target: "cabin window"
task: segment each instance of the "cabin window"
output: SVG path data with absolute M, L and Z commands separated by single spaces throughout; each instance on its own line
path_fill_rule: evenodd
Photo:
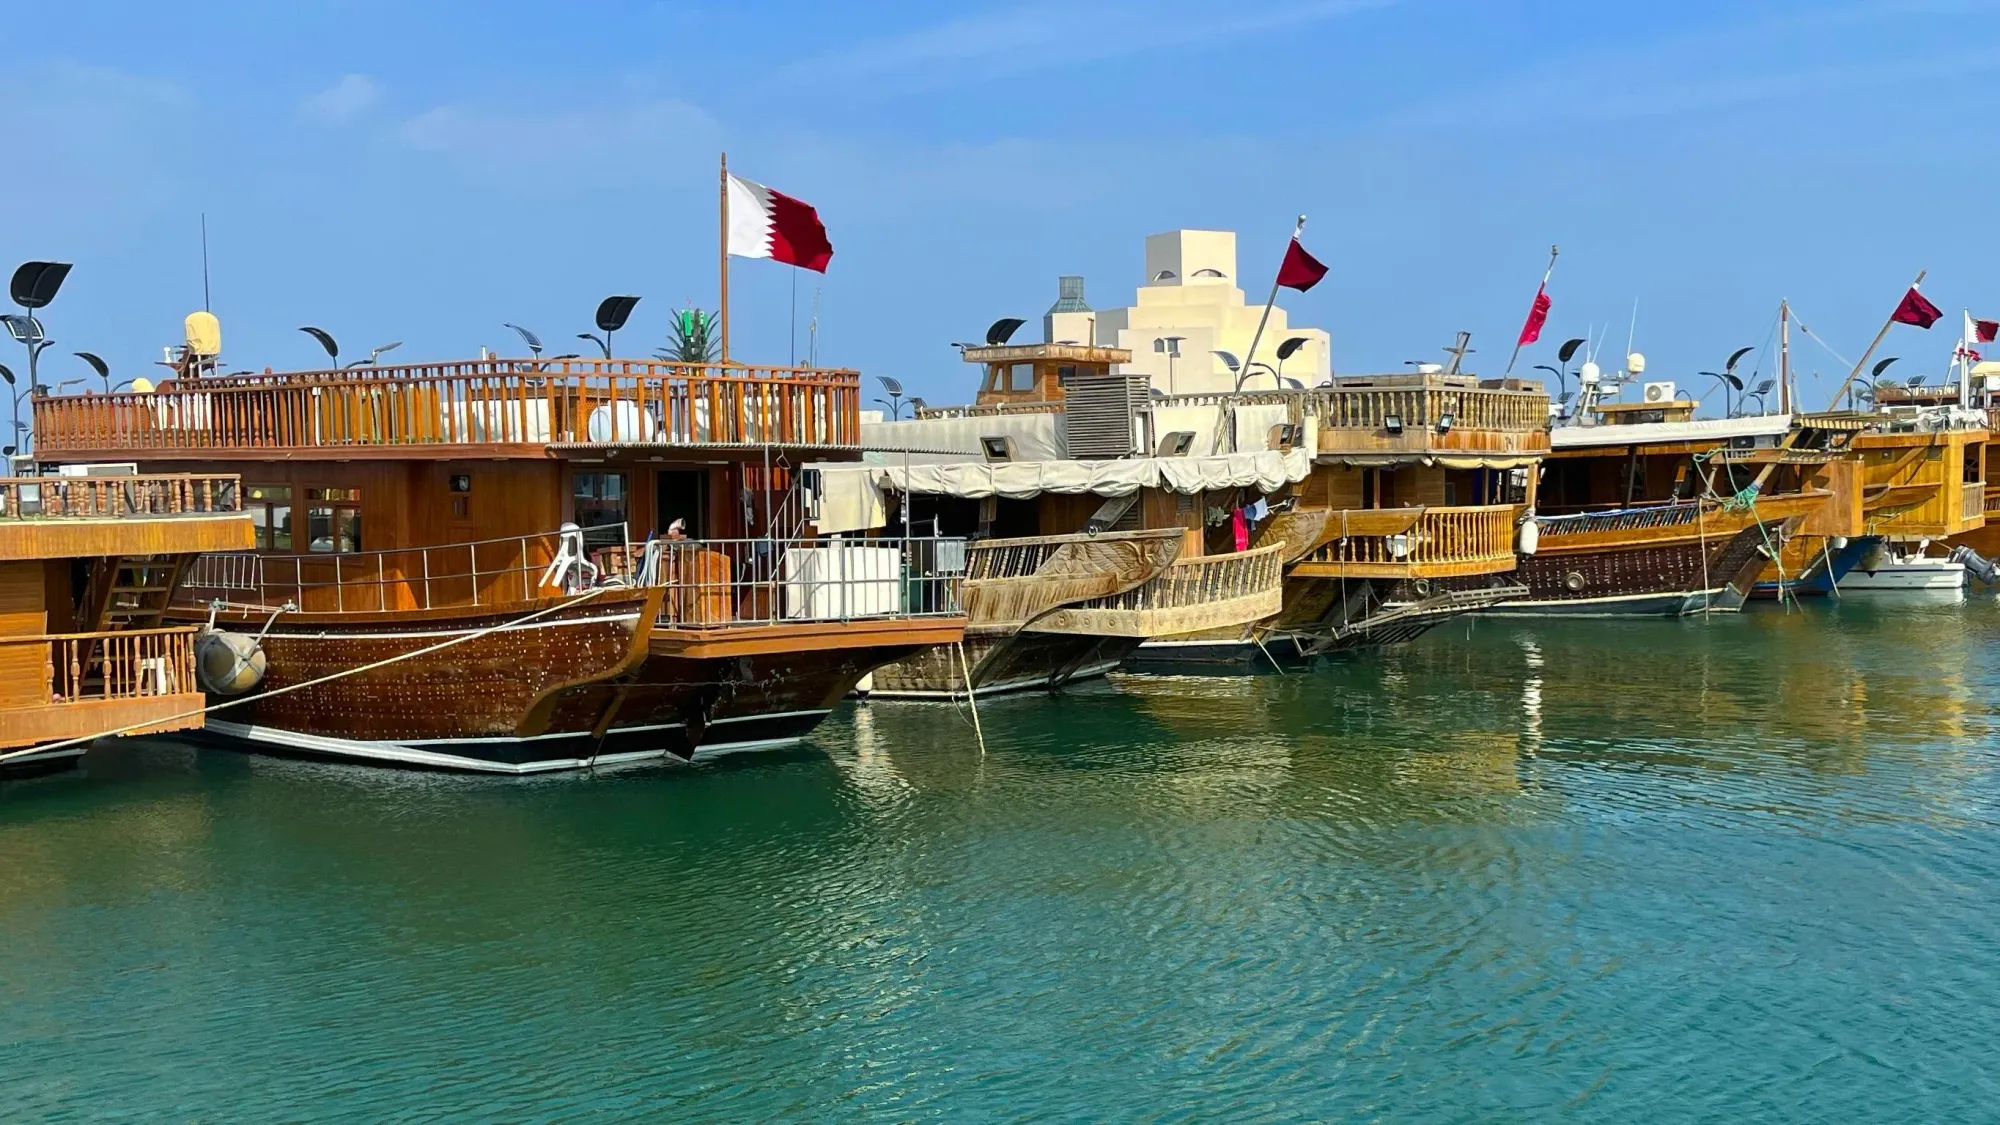
M 251 484 L 247 490 L 247 508 L 256 527 L 256 546 L 260 551 L 291 551 L 293 547 L 291 513 L 291 490 L 289 486 Z
M 1965 446 L 1962 475 L 1963 483 L 1978 483 L 1982 481 L 1983 463 L 1983 447 L 1976 444 Z
M 355 553 L 362 549 L 360 490 L 353 488 L 308 488 L 306 492 L 309 542 L 308 550 L 314 553 Z
M 628 491 L 626 473 L 578 472 L 573 477 L 572 493 L 575 523 L 584 528 L 616 525 L 628 522 Z
M 1035 372 L 1033 363 L 1019 363 L 1011 366 L 1009 370 L 1009 390 L 1015 392 L 1033 391 L 1035 384 Z

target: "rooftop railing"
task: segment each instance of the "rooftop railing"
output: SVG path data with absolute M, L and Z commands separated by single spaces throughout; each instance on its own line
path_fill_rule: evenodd
M 0 519 L 71 519 L 94 520 L 236 513 L 241 511 L 240 478 L 233 475 L 157 475 L 131 476 L 0 478 Z
M 466 362 L 170 381 L 155 392 L 39 398 L 33 401 L 38 448 L 44 454 L 188 451 L 305 450 L 367 446 L 483 445 L 850 446 L 859 442 L 859 376 L 854 371 L 581 359 L 533 361 L 492 359 Z

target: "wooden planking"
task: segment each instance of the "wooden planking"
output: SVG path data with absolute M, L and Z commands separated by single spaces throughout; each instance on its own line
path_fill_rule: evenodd
M 196 692 L 125 699 L 94 700 L 28 709 L 7 709 L 0 704 L 0 749 L 18 748 L 95 735 L 139 723 L 149 723 L 138 734 L 197 729 L 204 723 L 201 717 L 179 717 L 205 707 L 205 697 Z
M 226 514 L 152 518 L 126 518 L 99 521 L 57 520 L 0 521 L 0 561 L 104 557 L 124 555 L 183 554 L 250 549 L 254 544 L 255 529 L 247 512 Z

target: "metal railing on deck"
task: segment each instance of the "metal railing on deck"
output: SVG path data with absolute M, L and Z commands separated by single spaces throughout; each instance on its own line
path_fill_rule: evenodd
M 561 587 L 542 584 L 563 543 L 561 532 L 445 545 L 366 552 L 276 555 L 241 552 L 202 555 L 193 562 L 182 582 L 180 598 L 199 605 L 216 599 L 273 608 L 289 603 L 306 613 L 348 613 L 476 607 L 517 603 L 561 594 Z M 623 523 L 580 531 L 585 551 L 622 546 L 629 536 Z
M 21 478 L 0 478 L 0 518 L 98 519 L 139 518 L 200 514 L 221 514 L 241 511 L 240 478 L 235 475 L 152 475 L 144 476 L 52 476 Z
M 43 704 L 60 704 L 173 695 L 199 691 L 194 674 L 193 643 L 198 628 L 190 627 L 53 635 L 0 637 L 0 649 L 39 648 L 45 667 L 46 694 Z
M 275 555 L 211 554 L 195 560 L 181 586 L 183 600 L 197 605 L 216 600 L 274 608 L 290 603 L 308 613 L 356 613 L 497 606 L 556 596 L 593 585 L 668 586 L 661 623 L 690 628 L 892 616 L 952 615 L 958 613 L 967 555 L 963 539 L 857 540 L 659 540 L 633 544 L 623 523 L 571 531 L 441 546 L 346 554 Z
M 606 578 L 640 587 L 666 586 L 669 591 L 661 611 L 660 625 L 688 629 L 826 621 L 958 615 L 966 569 L 966 541 L 953 538 L 906 539 L 734 540 L 655 540 L 596 556 Z
M 1514 505 L 1494 505 L 1476 507 L 1354 511 L 1339 514 L 1342 518 L 1328 526 L 1341 529 L 1338 535 L 1314 550 L 1302 562 L 1402 567 L 1414 569 L 1428 565 L 1493 564 L 1511 563 L 1514 556 Z
M 859 376 L 854 371 L 579 359 L 534 361 L 495 359 L 260 376 L 234 376 L 170 381 L 154 393 L 45 397 L 34 400 L 35 430 L 40 451 L 312 449 L 364 445 L 742 445 L 841 446 L 859 442 Z

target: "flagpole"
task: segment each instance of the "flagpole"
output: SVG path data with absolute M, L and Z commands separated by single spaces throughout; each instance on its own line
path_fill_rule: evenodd
M 1256 349 L 1260 342 L 1273 309 L 1280 285 L 1278 279 L 1283 273 L 1283 265 L 1274 277 L 1274 282 L 1249 349 L 1244 358 L 1237 380 L 1237 389 L 1241 389 L 1242 384 L 1248 377 Z M 1301 237 L 1306 216 L 1300 215 L 1297 219 L 1292 239 L 1297 242 Z
M 1552 276 L 1552 272 L 1559 253 L 1559 246 L 1551 246 L 1551 258 L 1543 279 L 1538 290 L 1538 296 L 1546 292 L 1546 287 Z M 1516 364 L 1522 345 L 1519 336 L 1512 353 L 1503 377 L 1510 376 Z
M 1792 402 L 1791 369 L 1789 359 L 1789 329 L 1790 319 L 1788 299 L 1781 300 L 1780 357 L 1780 376 L 1781 414 L 1790 415 Z
M 1832 397 L 1827 408 L 1830 412 L 1837 407 L 1840 397 L 1861 372 L 1895 323 L 1895 312 L 1893 311 L 1879 332 Z M 1918 289 L 1927 275 L 1927 269 L 1920 271 L 1910 288 Z
M 719 286 L 720 358 L 724 364 L 730 359 L 729 263 L 728 258 L 729 236 L 729 213 L 727 160 L 725 152 L 721 154 L 719 182 Z

